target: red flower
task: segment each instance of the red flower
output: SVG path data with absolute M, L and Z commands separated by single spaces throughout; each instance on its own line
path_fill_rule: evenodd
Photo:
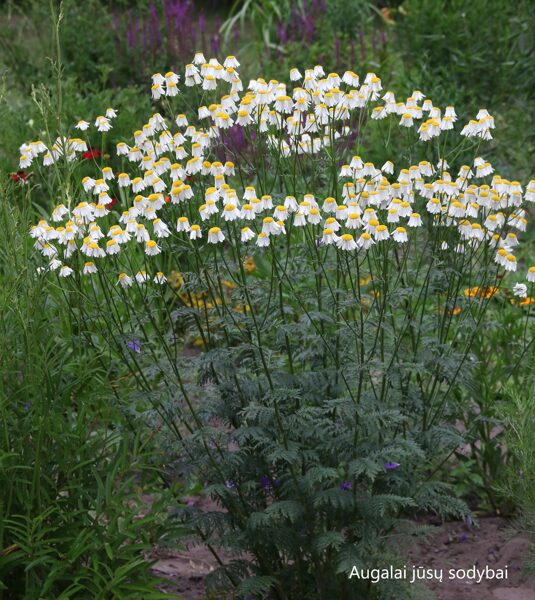
M 102 153 L 100 150 L 91 148 L 89 150 L 82 153 L 82 159 L 89 160 L 98 158 Z
M 27 181 L 28 177 L 29 174 L 24 171 L 21 170 L 10 174 L 11 179 L 15 182 L 25 183 Z
M 109 202 L 106 206 L 107 209 L 110 209 L 117 204 L 118 200 L 116 198 L 112 198 L 110 204 Z

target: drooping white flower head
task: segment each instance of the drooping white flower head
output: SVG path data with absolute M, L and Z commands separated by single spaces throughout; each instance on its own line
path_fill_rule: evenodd
M 224 241 L 225 237 L 222 231 L 219 227 L 213 227 L 209 229 L 208 234 L 208 243 L 213 244 L 219 243 Z
M 87 130 L 89 128 L 90 124 L 88 121 L 83 120 L 79 120 L 75 126 L 75 128 L 80 130 L 83 131 Z
M 131 286 L 133 282 L 132 278 L 128 275 L 123 272 L 118 275 L 118 279 L 117 284 L 124 288 L 130 287 Z

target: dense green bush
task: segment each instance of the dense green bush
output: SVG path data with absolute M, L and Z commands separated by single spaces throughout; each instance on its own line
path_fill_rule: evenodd
M 112 348 L 140 387 L 131 411 L 159 434 L 171 483 L 178 473 L 192 473 L 220 507 L 208 513 L 187 508 L 177 509 L 176 516 L 197 538 L 236 553 L 236 559 L 215 571 L 210 579 L 218 589 L 236 588 L 238 596 L 273 594 L 277 597 L 400 597 L 400 587 L 346 579 L 353 566 L 371 569 L 395 558 L 395 542 L 411 534 L 410 518 L 425 511 L 460 518 L 469 514 L 466 505 L 454 496 L 442 467 L 472 432 L 458 425 L 475 408 L 466 392 L 481 361 L 474 350 L 491 318 L 494 298 L 511 270 L 526 279 L 525 266 L 517 266 L 517 233 L 525 229 L 524 197 L 518 183 L 502 179 L 479 154 L 481 145 L 493 136 L 494 120 L 484 112 L 465 126 L 417 93 L 405 100 L 402 115 L 394 98 L 371 72 L 360 85 L 353 74 L 326 76 L 318 67 L 307 72 L 306 89 L 258 79 L 231 103 L 228 87 L 241 84 L 236 71 L 208 65 L 187 94 L 176 96 L 175 73 L 155 76 L 151 92 L 159 107 L 128 141 L 121 141 L 113 158 L 84 166 L 82 150 L 73 146 L 70 161 L 58 161 L 40 175 L 54 196 L 74 197 L 53 209 L 50 224 L 37 224 L 31 232 L 53 278 L 58 273 L 88 337 Z M 45 148 L 21 159 L 39 165 Z M 115 115 L 110 115 L 103 138 L 114 134 Z M 204 351 L 192 356 L 183 349 L 191 342 Z M 305 115 L 294 115 L 293 94 Z M 232 75 L 218 81 L 208 70 Z M 525 201 L 532 202 L 533 184 L 528 184 Z M 121 198 L 120 211 L 110 198 Z M 84 136 L 97 134 L 93 125 Z
M 50 598 L 157 598 L 156 581 L 150 574 L 144 555 L 156 540 L 159 524 L 158 514 L 140 503 L 140 494 L 155 477 L 149 456 L 140 443 L 140 437 L 123 430 L 121 415 L 116 405 L 113 389 L 118 384 L 109 382 L 111 366 L 90 350 L 80 335 L 80 323 L 69 318 L 61 290 L 54 282 L 37 275 L 30 255 L 32 250 L 24 233 L 35 214 L 30 204 L 30 184 L 6 184 L 4 179 L 0 188 L 0 309 L 2 313 L 0 328 L 0 416 L 2 424 L 0 447 L 0 598 L 7 600 Z

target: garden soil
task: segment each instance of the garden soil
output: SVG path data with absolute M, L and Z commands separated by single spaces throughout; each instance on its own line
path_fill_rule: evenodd
M 452 569 L 467 569 L 475 565 L 480 571 L 487 567 L 494 570 L 503 569 L 507 566 L 508 576 L 506 580 L 484 579 L 479 583 L 465 579 L 450 579 L 443 578 L 443 582 L 432 582 L 427 584 L 431 592 L 422 594 L 422 600 L 435 598 L 439 600 L 535 600 L 535 576 L 527 576 L 524 569 L 526 560 L 532 543 L 527 536 L 512 534 L 511 525 L 506 519 L 495 517 L 488 517 L 479 519 L 477 526 L 468 526 L 462 523 L 452 522 L 437 527 L 437 533 L 408 552 L 408 564 L 414 564 L 436 569 L 442 569 L 446 575 Z

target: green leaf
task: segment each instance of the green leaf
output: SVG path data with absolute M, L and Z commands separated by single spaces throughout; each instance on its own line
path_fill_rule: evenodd
M 303 508 L 297 501 L 278 501 L 270 505 L 265 511 L 266 514 L 282 519 L 287 519 L 293 523 L 297 522 L 303 515 Z
M 330 531 L 323 533 L 313 539 L 312 544 L 315 551 L 319 553 L 322 553 L 328 549 L 336 550 L 342 546 L 344 542 L 344 536 L 340 532 L 336 531 Z

